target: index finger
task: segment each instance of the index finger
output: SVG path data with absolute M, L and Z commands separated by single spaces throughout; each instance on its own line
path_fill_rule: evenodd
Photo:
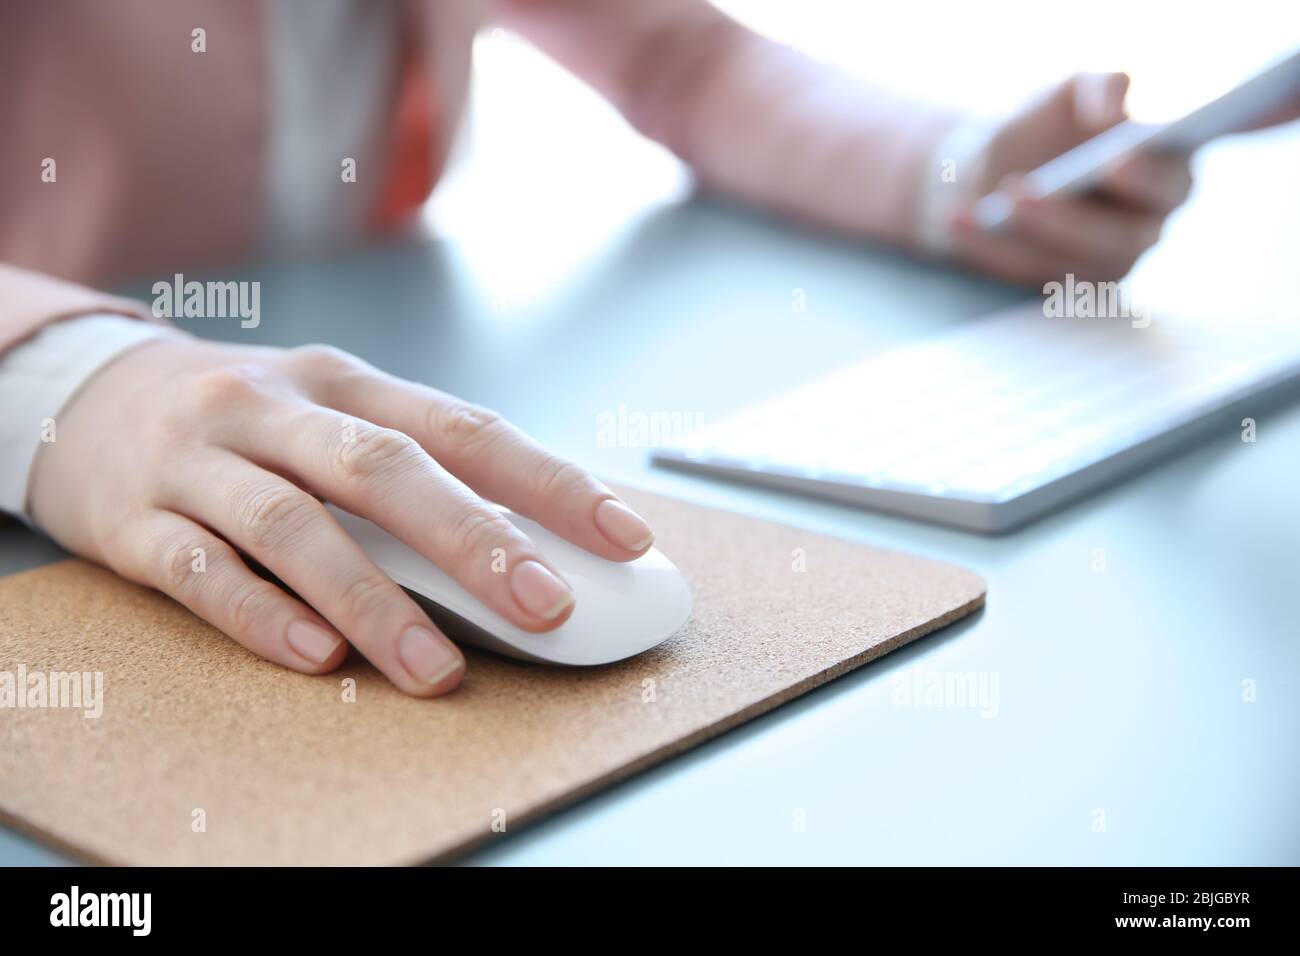
M 315 398 L 337 410 L 410 435 L 440 464 L 478 494 L 530 518 L 585 549 L 612 561 L 629 561 L 643 554 L 655 540 L 650 526 L 608 488 L 583 469 L 551 453 L 496 413 L 426 386 L 399 379 L 345 356 L 333 375 L 320 375 L 314 384 Z

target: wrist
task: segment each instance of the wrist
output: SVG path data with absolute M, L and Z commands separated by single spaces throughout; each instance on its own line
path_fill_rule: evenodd
M 919 183 L 914 236 L 917 247 L 935 256 L 949 256 L 952 251 L 951 220 L 958 207 L 979 197 L 985 170 L 988 147 L 997 127 L 991 122 L 973 117 L 958 119 L 940 139 L 931 154 Z
M 31 523 L 29 508 L 30 479 L 39 453 L 46 445 L 58 441 L 58 418 L 90 379 L 108 364 L 131 349 L 162 336 L 180 335 L 172 328 L 112 314 L 93 314 L 61 320 L 44 327 L 37 335 L 0 355 L 0 404 L 7 412 L 0 424 L 0 447 L 6 449 L 0 459 L 0 509 Z

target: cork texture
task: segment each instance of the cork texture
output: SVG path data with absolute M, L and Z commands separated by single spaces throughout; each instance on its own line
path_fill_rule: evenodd
M 956 567 L 627 489 L 620 491 L 656 528 L 658 545 L 687 574 L 696 600 L 690 623 L 668 643 L 629 661 L 589 670 L 531 666 L 472 651 L 465 685 L 440 701 L 406 698 L 356 654 L 334 674 L 309 678 L 260 660 L 170 600 L 81 560 L 66 561 L 0 580 L 0 672 L 103 672 L 103 713 L 96 720 L 73 708 L 0 708 L 0 819 L 88 861 L 122 864 L 403 864 L 447 860 L 497 836 L 492 824 L 504 821 L 507 831 L 670 757 L 979 608 L 985 599 L 980 577 Z

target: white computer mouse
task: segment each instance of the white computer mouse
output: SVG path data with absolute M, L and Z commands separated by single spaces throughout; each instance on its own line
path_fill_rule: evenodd
M 588 552 L 530 520 L 503 508 L 501 512 L 526 534 L 573 588 L 577 602 L 571 615 L 562 625 L 548 632 L 532 633 L 517 627 L 480 602 L 434 564 L 374 523 L 330 505 L 332 514 L 379 567 L 416 599 L 450 638 L 519 659 L 540 663 L 577 666 L 608 664 L 639 654 L 667 640 L 685 624 L 692 607 L 691 592 L 681 572 L 655 548 L 630 563 L 611 562 Z

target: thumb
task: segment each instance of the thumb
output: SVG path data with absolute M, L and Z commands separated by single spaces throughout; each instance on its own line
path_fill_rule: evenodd
M 1097 74 L 1079 74 L 1069 81 L 1073 96 L 1073 109 L 1078 128 L 1092 136 L 1120 122 L 1126 117 L 1124 102 L 1131 80 L 1126 73 L 1113 72 Z
M 1028 170 L 1068 150 L 1121 121 L 1125 117 L 1124 100 L 1129 84 L 1128 74 L 1116 73 L 1080 73 L 1058 84 L 1006 123 L 989 144 L 982 187 L 989 190 L 1007 173 Z

